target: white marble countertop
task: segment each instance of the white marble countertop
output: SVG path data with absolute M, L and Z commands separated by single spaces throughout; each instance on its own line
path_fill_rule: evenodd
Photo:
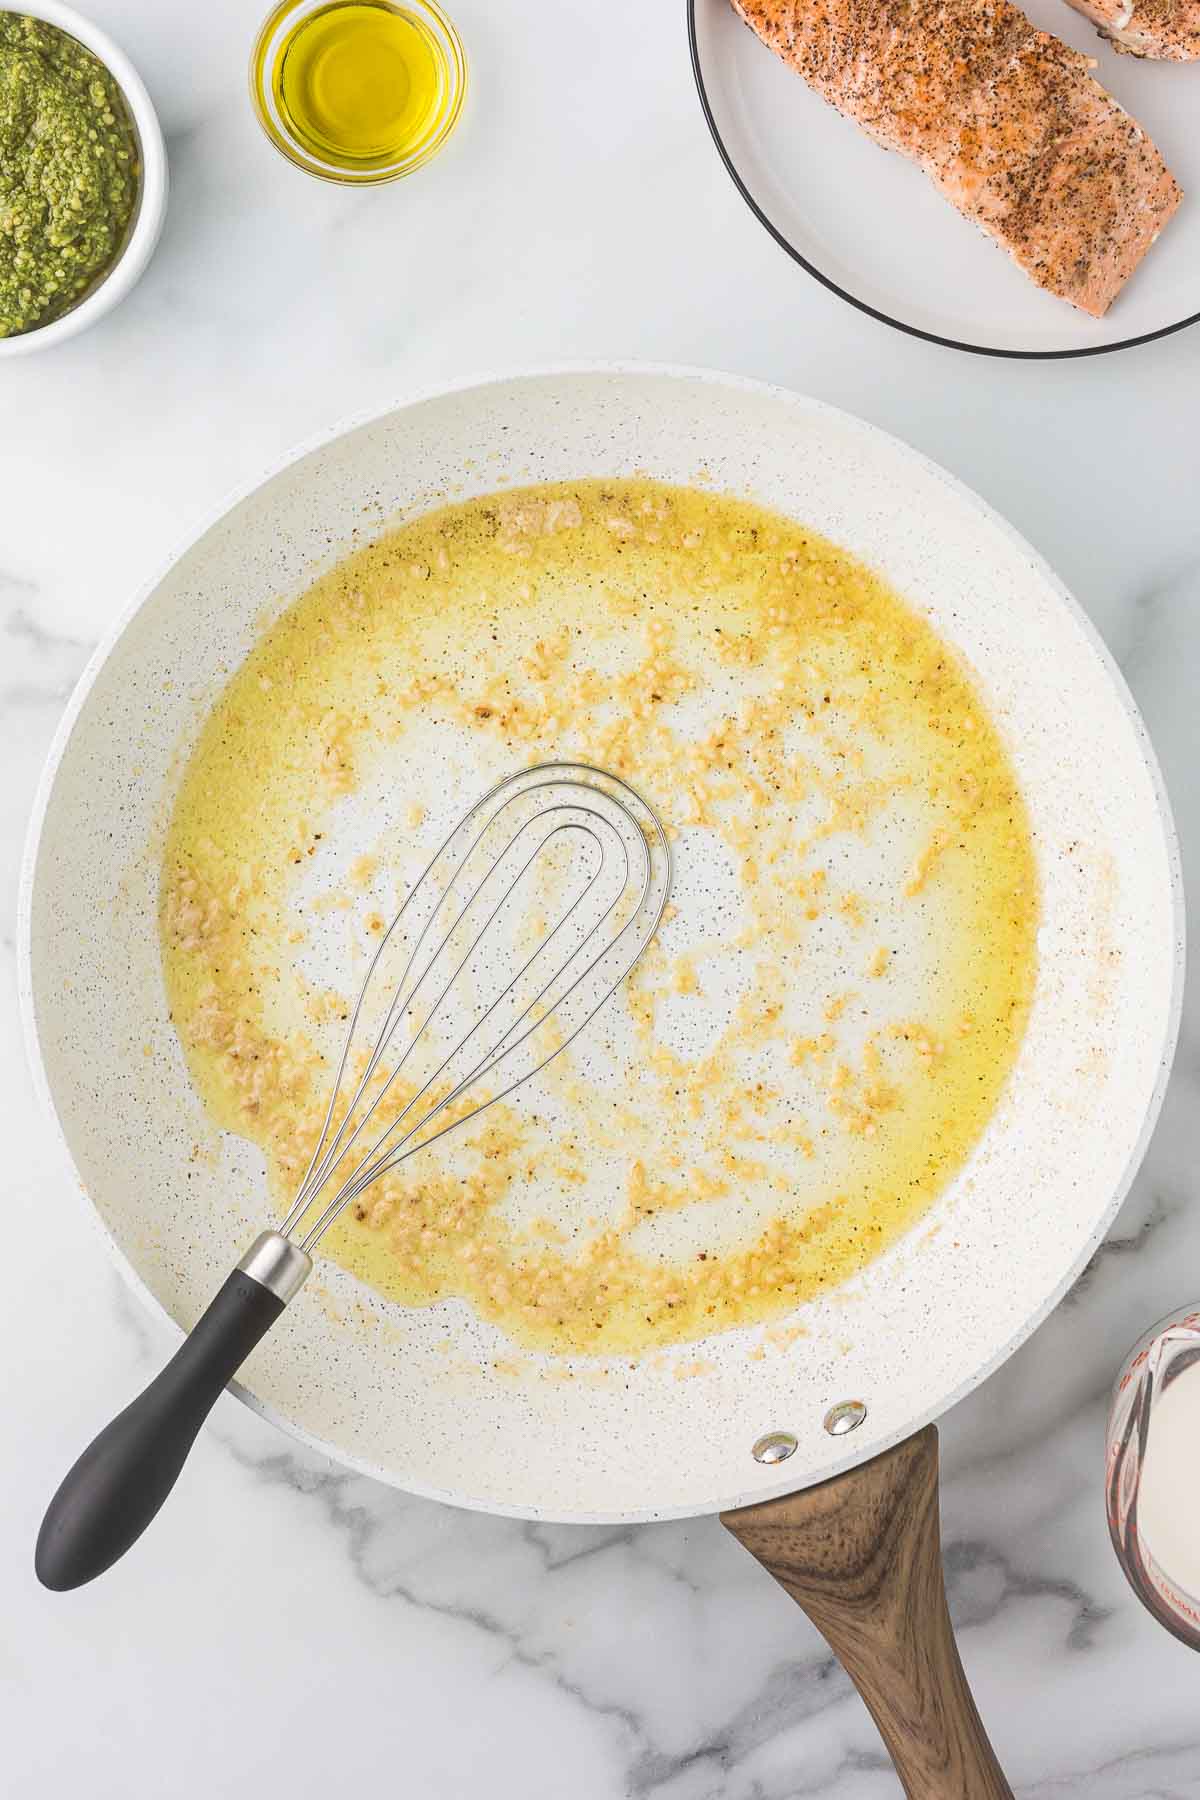
M 873 1800 L 900 1792 L 865 1710 L 805 1619 L 711 1519 L 629 1530 L 547 1528 L 455 1512 L 373 1485 L 302 1452 L 226 1397 L 171 1504 L 137 1554 L 93 1588 L 53 1598 L 35 1586 L 30 1555 L 42 1508 L 67 1462 L 168 1347 L 124 1289 L 85 1220 L 26 1073 L 15 1000 L 12 910 L 22 836 L 40 762 L 90 646 L 136 585 L 227 491 L 329 421 L 441 378 L 552 359 L 639 357 L 716 365 L 802 388 L 889 427 L 973 484 L 1048 556 L 1108 638 L 1145 712 L 1173 794 L 1193 885 L 1200 867 L 1200 510 L 1197 500 L 1200 329 L 1112 358 L 1037 366 L 970 358 L 910 340 L 850 310 L 795 268 L 752 219 L 716 160 L 691 86 L 682 4 L 453 0 L 475 76 L 465 119 L 447 152 L 414 180 L 359 195 L 309 181 L 272 154 L 246 104 L 246 51 L 266 1 L 85 0 L 138 63 L 162 112 L 175 184 L 164 241 L 139 290 L 101 326 L 55 351 L 4 365 L 0 381 L 0 868 L 4 885 L 2 1042 L 7 1175 L 3 1287 L 5 1478 L 0 1485 L 0 1783 L 11 1800 L 186 1800 L 366 1793 L 535 1800 Z M 1200 1210 L 1193 1206 L 1200 1069 L 1200 1012 L 1193 992 L 1174 1080 L 1150 1154 L 1112 1237 L 1072 1296 L 1009 1365 L 943 1422 L 945 1553 L 963 1656 L 1010 1779 L 1031 1800 L 1200 1796 L 1200 1661 L 1158 1629 L 1128 1593 L 1109 1550 L 1101 1502 L 1105 1391 L 1127 1346 L 1152 1319 L 1200 1294 Z

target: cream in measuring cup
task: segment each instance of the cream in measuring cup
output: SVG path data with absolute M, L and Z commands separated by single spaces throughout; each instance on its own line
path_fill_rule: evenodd
M 1136 1344 L 1118 1376 L 1109 1417 L 1107 1440 L 1107 1505 L 1110 1533 L 1120 1563 L 1137 1596 L 1160 1623 L 1192 1648 L 1200 1649 L 1200 1511 L 1195 1502 L 1200 1479 L 1200 1308 L 1188 1308 L 1164 1318 Z

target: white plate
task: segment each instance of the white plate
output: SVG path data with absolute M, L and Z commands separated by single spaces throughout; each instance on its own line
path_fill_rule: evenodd
M 1034 286 L 1007 256 L 945 201 L 914 165 L 876 145 L 820 98 L 740 21 L 728 0 L 688 0 L 693 67 L 704 111 L 723 160 L 747 203 L 784 249 L 827 286 L 861 309 L 910 333 L 977 353 L 1026 357 L 1095 355 L 1170 333 L 1200 320 L 1200 65 L 1154 63 L 1116 54 L 1064 0 L 1030 0 L 1024 9 L 1035 23 L 1097 59 L 1096 78 L 1151 133 L 1184 191 L 1183 204 L 1103 320 L 1095 320 Z

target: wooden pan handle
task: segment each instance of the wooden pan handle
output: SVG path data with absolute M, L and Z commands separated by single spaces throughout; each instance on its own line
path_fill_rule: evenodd
M 979 1718 L 961 1665 L 946 1604 L 940 1549 L 937 1431 L 931 1425 L 894 1448 L 843 1475 L 799 1493 L 722 1514 L 722 1523 L 806 1611 L 847 1671 L 876 1722 L 910 1800 L 1014 1800 Z

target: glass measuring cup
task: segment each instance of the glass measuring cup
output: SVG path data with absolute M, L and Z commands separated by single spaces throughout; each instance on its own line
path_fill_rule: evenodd
M 1135 1593 L 1160 1624 L 1193 1649 L 1200 1649 L 1200 1508 L 1195 1501 L 1200 1479 L 1200 1307 L 1183 1308 L 1159 1321 L 1136 1343 L 1118 1375 L 1109 1414 L 1106 1444 L 1106 1490 L 1109 1531 L 1119 1561 Z

